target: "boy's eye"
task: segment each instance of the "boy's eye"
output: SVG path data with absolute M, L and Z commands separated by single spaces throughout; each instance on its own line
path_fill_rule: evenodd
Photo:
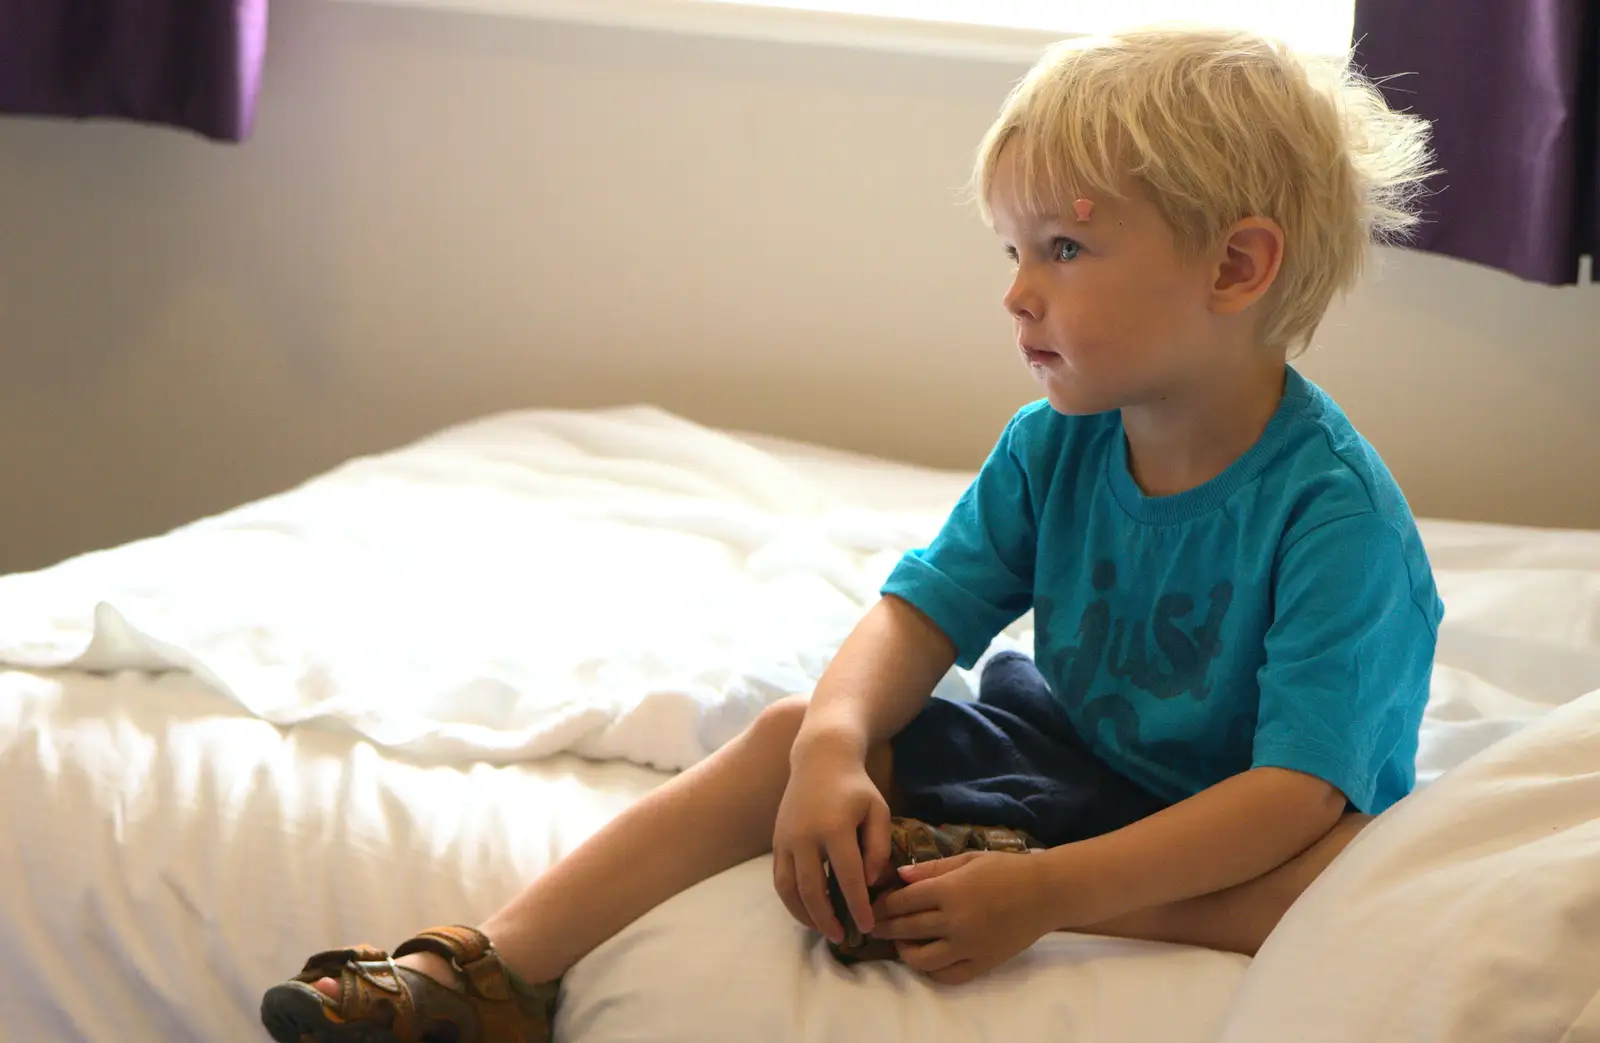
M 1070 261 L 1078 257 L 1082 249 L 1081 244 L 1074 240 L 1063 237 L 1051 240 L 1050 256 L 1056 261 Z M 1019 263 L 1019 253 L 1015 246 L 1004 246 L 1004 256 L 1014 264 Z

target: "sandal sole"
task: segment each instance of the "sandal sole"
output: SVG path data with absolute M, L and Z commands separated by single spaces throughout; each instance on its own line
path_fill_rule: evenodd
M 388 1029 L 370 1022 L 334 1022 L 324 1015 L 325 1006 L 320 995 L 315 990 L 297 983 L 275 985 L 265 993 L 261 1006 L 261 1020 L 269 1035 L 278 1043 L 398 1043 L 397 1038 Z

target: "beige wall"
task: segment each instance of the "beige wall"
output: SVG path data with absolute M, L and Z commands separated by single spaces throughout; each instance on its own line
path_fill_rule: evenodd
M 707 423 L 760 429 L 943 465 L 976 466 L 1000 422 L 1032 389 L 1011 354 L 998 301 L 1005 267 L 974 214 L 956 203 L 970 150 L 1017 68 L 865 52 L 685 38 L 300 0 L 277 0 L 265 102 L 256 139 L 243 149 L 213 147 L 181 134 L 132 127 L 12 121 L 0 125 L 0 572 L 154 532 L 291 484 L 354 453 L 373 451 L 485 411 L 651 400 Z M 1600 527 L 1600 431 L 1589 403 L 1600 383 L 1600 289 L 1549 290 L 1441 259 L 1389 253 L 1382 276 L 1332 318 L 1305 370 L 1338 396 L 1387 457 L 1422 514 Z

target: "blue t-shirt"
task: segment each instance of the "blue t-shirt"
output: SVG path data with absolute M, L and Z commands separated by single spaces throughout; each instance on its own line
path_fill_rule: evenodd
M 971 668 L 999 632 L 1031 608 L 1035 614 L 1035 660 L 1082 736 L 1107 764 L 1163 799 L 1176 802 L 1252 767 L 1275 766 L 1312 774 L 1336 786 L 1355 808 L 1375 815 L 1408 793 L 1414 785 L 1418 736 L 1443 608 L 1409 507 L 1385 465 L 1330 398 L 1290 367 L 1281 403 L 1256 444 L 1217 477 L 1192 490 L 1166 497 L 1146 497 L 1129 472 L 1120 412 L 1070 418 L 1037 401 L 1018 412 L 932 544 L 904 555 L 882 589 L 922 610 L 955 643 L 958 664 Z

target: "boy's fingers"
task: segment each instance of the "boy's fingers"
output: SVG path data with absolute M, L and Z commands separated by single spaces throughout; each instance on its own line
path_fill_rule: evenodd
M 983 852 L 966 852 L 952 857 L 901 866 L 898 871 L 900 878 L 907 882 L 932 879 L 960 868 L 980 856 Z
M 962 985 L 976 979 L 982 972 L 981 965 L 974 960 L 962 959 L 954 962 L 936 971 L 930 972 L 929 977 L 937 983 L 947 985 Z
M 774 887 L 780 899 L 793 917 L 805 927 L 816 929 L 799 895 L 796 885 L 793 859 L 786 851 L 774 855 L 773 867 Z
M 940 889 L 938 885 L 920 881 L 894 890 L 884 895 L 880 901 L 880 906 L 885 917 L 900 917 L 915 913 L 938 909 L 940 905 L 939 901 Z
M 898 954 L 905 965 L 919 971 L 930 974 L 944 969 L 958 962 L 957 957 L 950 943 L 942 938 L 923 943 L 899 941 L 895 943 Z
M 842 837 L 833 838 L 828 845 L 829 864 L 839 886 L 854 924 L 862 932 L 870 931 L 874 920 L 860 847 L 853 832 Z
M 874 937 L 887 940 L 930 941 L 939 938 L 943 929 L 943 918 L 938 909 L 899 917 L 880 919 L 874 931 Z
M 876 801 L 870 809 L 863 830 L 864 835 L 862 847 L 864 854 L 865 872 L 870 883 L 880 883 L 890 874 L 890 840 L 891 818 L 886 802 Z
M 795 854 L 794 860 L 796 883 L 801 902 L 814 927 L 827 938 L 837 944 L 843 941 L 844 933 L 833 914 L 827 893 L 821 861 L 815 850 Z

